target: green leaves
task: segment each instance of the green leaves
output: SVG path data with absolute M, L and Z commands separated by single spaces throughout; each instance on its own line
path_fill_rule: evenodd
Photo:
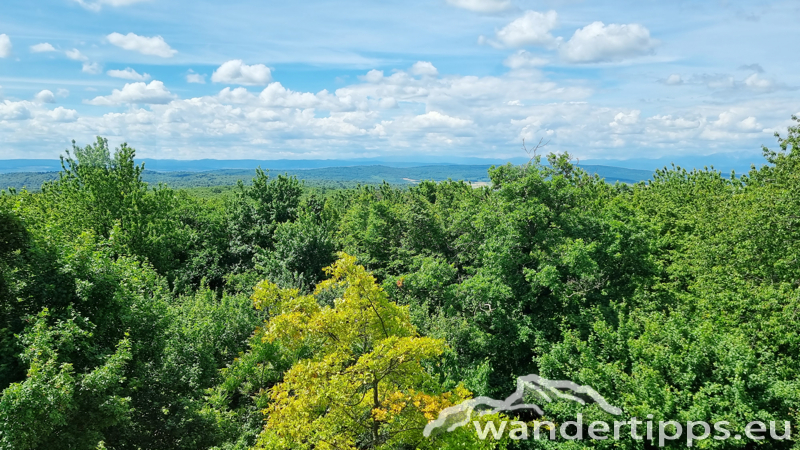
M 307 349 L 284 375 L 282 381 L 269 390 L 270 403 L 265 409 L 266 425 L 258 440 L 257 448 L 276 449 L 386 449 L 413 446 L 417 448 L 437 448 L 434 440 L 423 439 L 421 433 L 426 423 L 435 418 L 439 411 L 466 398 L 470 394 L 460 386 L 453 392 L 444 393 L 421 363 L 437 358 L 445 348 L 442 340 L 418 336 L 409 319 L 408 310 L 391 302 L 372 276 L 350 256 L 341 253 L 340 259 L 326 270 L 331 277 L 317 285 L 315 296 L 330 289 L 338 293 L 331 307 L 319 305 L 313 296 L 300 296 L 297 290 L 283 290 L 266 281 L 260 284 L 253 297 L 257 307 L 269 309 L 273 315 L 259 332 L 262 341 L 278 344 L 293 353 Z
M 532 373 L 588 384 L 633 416 L 655 415 L 656 420 L 727 420 L 739 427 L 748 420 L 799 420 L 800 333 L 796 328 L 800 298 L 800 127 L 778 140 L 779 151 L 764 150 L 768 164 L 737 178 L 710 170 L 661 169 L 648 184 L 610 186 L 561 155 L 490 169 L 491 186 L 476 188 L 462 182 L 424 182 L 404 190 L 385 185 L 324 193 L 308 191 L 297 179 L 258 170 L 251 186 L 241 183 L 231 195 L 205 199 L 163 186 L 147 187 L 133 149 L 124 144 L 112 152 L 104 139 L 68 153 L 61 177 L 37 194 L 24 192 L 0 196 L 0 416 L 0 448 L 131 448 L 244 450 L 257 444 L 265 448 L 489 448 L 503 443 L 480 442 L 464 429 L 422 441 L 418 432 L 439 410 L 474 393 L 502 398 L 512 389 L 515 377 Z M 581 406 L 553 403 L 546 412 L 556 421 L 571 419 Z M 590 406 L 584 412 L 602 419 L 602 412 Z M 705 441 L 708 448 L 740 445 Z
M 100 365 L 87 372 L 76 371 L 70 357 L 80 350 L 81 345 L 90 347 L 85 353 L 91 354 L 99 349 L 92 349 L 90 323 L 79 317 L 57 322 L 53 327 L 48 324 L 49 312 L 45 310 L 36 317 L 33 326 L 23 335 L 24 352 L 21 359 L 28 365 L 27 378 L 22 382 L 12 384 L 5 389 L 0 400 L 0 444 L 1 448 L 34 449 L 45 445 L 52 449 L 89 448 L 98 443 L 107 429 L 128 419 L 131 412 L 130 399 L 122 396 L 125 369 L 131 358 L 130 341 L 126 338 L 119 342 L 114 353 L 101 358 Z

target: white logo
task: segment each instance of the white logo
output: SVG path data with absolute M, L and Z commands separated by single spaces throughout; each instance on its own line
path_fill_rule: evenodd
M 423 433 L 425 437 L 429 437 L 434 430 L 444 427 L 449 432 L 467 424 L 471 421 L 473 412 L 479 415 L 493 414 L 506 411 L 533 410 L 542 417 L 544 413 L 538 404 L 524 402 L 534 396 L 548 403 L 557 398 L 572 400 L 582 404 L 592 401 L 599 405 L 604 411 L 614 415 L 620 415 L 623 410 L 608 403 L 602 396 L 589 386 L 583 386 L 567 380 L 549 380 L 533 374 L 517 378 L 517 388 L 515 392 L 504 400 L 497 400 L 483 396 L 468 400 L 454 406 L 446 408 L 439 413 L 437 419 L 427 424 Z

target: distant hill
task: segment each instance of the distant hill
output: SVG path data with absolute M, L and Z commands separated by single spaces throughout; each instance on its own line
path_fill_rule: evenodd
M 310 185 L 325 185 L 331 187 L 351 187 L 358 183 L 365 184 L 379 184 L 385 181 L 390 184 L 399 185 L 415 184 L 421 180 L 430 180 L 441 181 L 449 179 L 476 182 L 489 182 L 488 171 L 490 165 L 430 165 L 415 167 L 390 167 L 379 165 L 369 166 L 335 167 L 299 170 L 271 170 L 272 174 L 285 173 L 296 176 Z M 248 182 L 254 177 L 254 170 L 230 169 L 199 172 L 187 171 L 159 172 L 146 170 L 142 179 L 151 184 L 165 183 L 176 188 L 203 187 L 234 185 L 239 179 Z M 58 172 L 17 172 L 0 174 L 0 189 L 11 187 L 18 189 L 26 187 L 30 190 L 38 190 L 43 182 L 58 178 Z M 594 165 L 580 165 L 587 172 L 596 173 L 610 183 L 620 182 L 633 183 L 649 179 L 652 175 L 651 171 Z
M 494 164 L 504 164 L 509 161 L 514 164 L 521 164 L 527 162 L 528 158 L 520 157 L 508 159 L 499 158 L 449 157 L 445 162 L 439 157 L 414 157 L 414 161 L 399 160 L 386 157 L 339 160 L 217 160 L 213 159 L 189 160 L 151 159 L 147 158 L 137 159 L 137 163 L 144 163 L 147 170 L 159 172 L 204 172 L 222 170 L 253 170 L 258 167 L 280 170 L 292 170 L 364 166 L 381 166 L 393 168 L 405 168 L 435 166 L 488 166 Z M 625 160 L 605 159 L 583 159 L 578 162 L 583 167 L 600 166 L 651 171 L 674 164 L 688 169 L 708 167 L 712 166 L 726 174 L 735 169 L 737 173 L 746 173 L 752 164 L 759 166 L 766 163 L 761 155 L 712 154 L 700 156 L 672 156 L 655 159 L 629 159 Z M 60 160 L 55 159 L 0 159 L 0 173 L 27 172 L 49 172 L 61 170 Z
M 144 163 L 147 170 L 158 172 L 204 172 L 222 170 L 253 170 L 259 167 L 275 170 L 295 170 L 325 168 L 363 166 L 382 166 L 399 168 L 442 165 L 481 165 L 502 164 L 506 161 L 477 158 L 462 158 L 458 161 L 447 163 L 416 161 L 393 161 L 382 159 L 322 160 L 218 160 L 212 159 L 192 160 L 144 159 L 136 159 L 136 163 Z M 10 159 L 0 161 L 0 173 L 27 172 L 50 172 L 62 170 L 60 160 L 36 159 Z M 515 158 L 512 163 L 522 163 L 526 161 Z

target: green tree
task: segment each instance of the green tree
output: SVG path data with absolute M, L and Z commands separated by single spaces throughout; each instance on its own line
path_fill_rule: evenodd
M 130 398 L 124 397 L 125 367 L 131 358 L 130 341 L 126 338 L 119 342 L 113 354 L 103 355 L 90 339 L 92 324 L 78 316 L 57 323 L 53 326 L 48 324 L 49 315 L 46 309 L 36 317 L 33 326 L 22 336 L 25 349 L 21 360 L 28 365 L 27 378 L 22 382 L 14 383 L 4 389 L 0 398 L 0 448 L 26 449 L 47 448 L 57 449 L 92 448 L 100 442 L 108 429 L 129 419 L 131 413 Z M 89 371 L 77 370 L 71 360 L 78 351 L 78 359 L 94 359 L 98 365 Z M 88 347 L 79 352 L 81 346 Z

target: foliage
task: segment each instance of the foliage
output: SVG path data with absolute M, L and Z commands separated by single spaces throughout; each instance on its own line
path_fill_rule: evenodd
M 800 305 L 800 125 L 778 137 L 778 150 L 764 149 L 765 164 L 740 175 L 672 167 L 657 171 L 647 183 L 613 185 L 571 163 L 568 154 L 534 158 L 526 165 L 492 167 L 482 187 L 454 181 L 426 181 L 400 187 L 386 183 L 335 189 L 304 184 L 297 177 L 257 171 L 251 183 L 228 189 L 184 190 L 146 184 L 147 173 L 126 144 L 112 152 L 105 139 L 67 152 L 61 173 L 38 191 L 0 192 L 0 449 L 126 449 L 375 448 L 402 450 L 414 448 L 654 448 L 655 441 L 480 441 L 469 427 L 427 439 L 419 431 L 442 408 L 476 394 L 504 398 L 514 389 L 516 377 L 533 373 L 589 385 L 623 410 L 624 419 L 652 414 L 655 420 L 728 420 L 738 433 L 749 420 L 800 421 L 800 337 L 795 325 Z M 545 406 L 545 417 L 559 423 L 583 413 L 586 418 L 609 420 L 596 406 L 554 402 Z M 704 440 L 702 448 L 753 448 L 754 442 Z M 771 448 L 796 448 L 791 440 L 769 442 Z
M 272 318 L 262 327 L 261 340 L 272 343 L 277 342 L 291 353 L 308 351 L 310 355 L 297 361 L 284 375 L 282 381 L 270 389 L 270 405 L 264 410 L 268 421 L 258 440 L 258 448 L 281 449 L 332 449 L 423 447 L 437 448 L 437 442 L 423 439 L 421 432 L 427 422 L 434 419 L 438 411 L 466 399 L 470 393 L 459 386 L 454 392 L 442 392 L 424 370 L 422 362 L 436 358 L 443 352 L 443 341 L 417 335 L 409 319 L 407 309 L 391 303 L 374 278 L 354 262 L 355 258 L 342 254 L 340 260 L 325 270 L 331 277 L 316 286 L 315 295 L 331 290 L 341 293 L 330 306 L 320 304 L 314 296 L 301 296 L 297 290 L 282 290 L 267 281 L 258 285 L 253 297 L 256 307 L 270 311 Z
M 22 362 L 28 365 L 27 377 L 23 382 L 13 383 L 4 390 L 0 399 L 0 448 L 27 449 L 46 447 L 55 449 L 90 448 L 100 441 L 105 430 L 128 419 L 131 412 L 129 397 L 122 397 L 125 367 L 131 358 L 130 341 L 126 338 L 119 342 L 113 354 L 102 356 L 91 341 L 91 323 L 77 316 L 50 326 L 48 310 L 44 309 L 34 320 L 34 324 L 23 336 L 22 343 L 26 348 L 21 356 Z M 78 359 L 89 357 L 95 360 L 98 365 L 89 372 L 78 370 L 70 357 L 82 346 L 86 347 Z

